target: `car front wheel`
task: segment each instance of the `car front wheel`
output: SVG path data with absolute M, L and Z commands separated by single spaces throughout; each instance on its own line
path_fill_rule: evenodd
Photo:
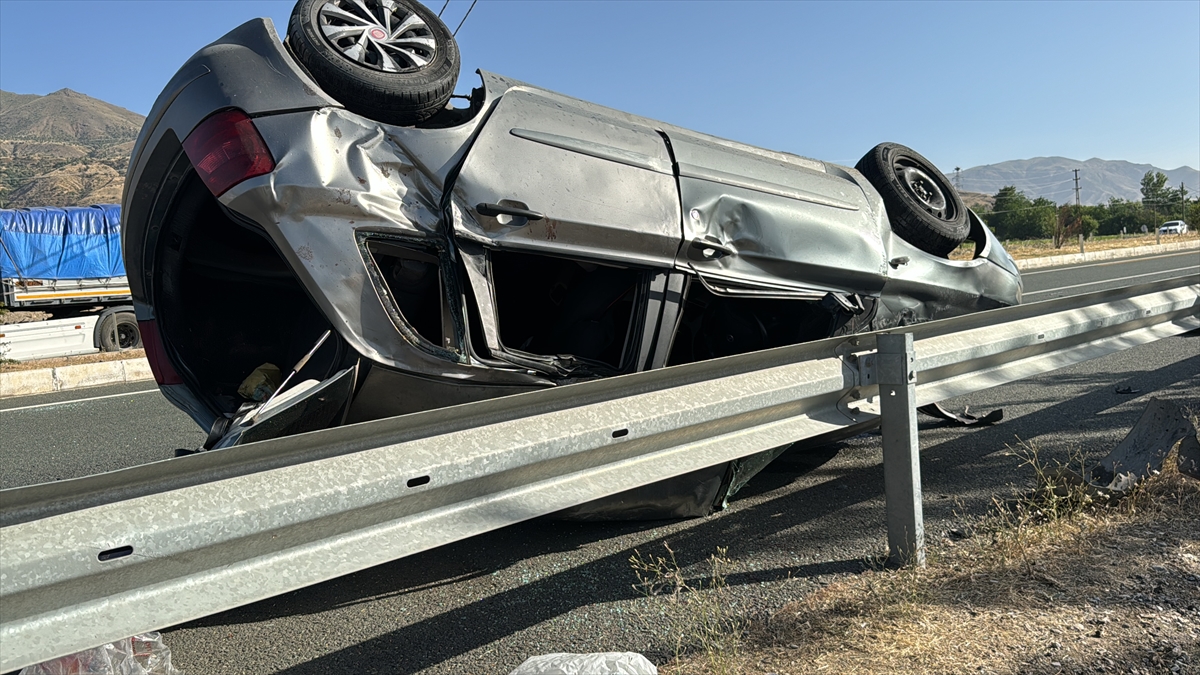
M 874 148 L 858 162 L 855 168 L 863 174 L 883 198 L 893 232 L 909 243 L 928 253 L 945 257 L 965 240 L 970 232 L 967 210 L 958 193 L 942 173 L 925 158 L 911 149 L 897 143 L 883 143 Z

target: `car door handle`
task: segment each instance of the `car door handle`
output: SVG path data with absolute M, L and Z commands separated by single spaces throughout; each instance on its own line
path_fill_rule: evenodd
M 705 259 L 716 259 L 735 254 L 737 250 L 732 247 L 722 243 L 710 235 L 703 237 L 698 237 L 692 240 L 691 247 L 699 253 Z
M 477 212 L 482 215 L 487 216 L 509 215 L 515 217 L 525 218 L 532 221 L 544 219 L 544 214 L 530 210 L 502 204 L 488 203 L 480 203 L 475 206 Z

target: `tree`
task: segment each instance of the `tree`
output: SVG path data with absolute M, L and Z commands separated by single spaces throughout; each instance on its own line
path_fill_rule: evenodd
M 1091 215 L 1085 213 L 1081 218 L 1081 231 L 1084 236 L 1089 239 L 1099 230 L 1099 223 L 1097 219 Z
M 1054 201 L 1044 197 L 1039 197 L 1032 202 L 1023 229 L 1029 234 L 1024 238 L 1045 238 L 1054 236 L 1057 220 L 1056 216 L 1057 206 Z M 1061 247 L 1061 241 L 1055 244 Z
M 1148 171 L 1143 177 L 1141 181 L 1141 188 L 1142 200 L 1144 204 L 1157 204 L 1169 202 L 1172 191 L 1166 187 L 1168 179 L 1166 175 L 1161 172 Z
M 1129 234 L 1135 234 L 1140 232 L 1140 228 L 1143 223 L 1141 217 L 1142 209 L 1141 204 L 1112 196 L 1104 209 L 1104 213 L 1098 217 L 1099 223 L 1099 233 L 1103 235 L 1110 235 L 1119 234 L 1123 230 Z
M 993 230 L 998 238 L 1004 240 L 1046 238 L 1053 234 L 1056 222 L 1056 205 L 1051 201 L 1041 197 L 1032 201 L 1013 186 L 1005 186 L 996 195 L 992 212 L 986 216 L 987 223 Z

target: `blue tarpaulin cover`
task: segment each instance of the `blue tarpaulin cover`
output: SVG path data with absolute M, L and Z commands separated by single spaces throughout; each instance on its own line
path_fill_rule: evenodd
M 0 277 L 56 280 L 106 278 L 125 276 L 126 272 L 121 252 L 120 231 L 120 205 L 97 205 L 92 207 L 0 209 Z

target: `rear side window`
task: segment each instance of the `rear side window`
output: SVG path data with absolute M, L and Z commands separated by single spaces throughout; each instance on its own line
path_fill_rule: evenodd
M 384 297 L 385 305 L 396 312 L 403 323 L 425 341 L 442 348 L 450 349 L 454 336 L 453 323 L 446 297 L 444 277 L 436 250 L 416 243 L 372 239 L 366 242 L 366 247 L 375 268 L 378 289 Z

